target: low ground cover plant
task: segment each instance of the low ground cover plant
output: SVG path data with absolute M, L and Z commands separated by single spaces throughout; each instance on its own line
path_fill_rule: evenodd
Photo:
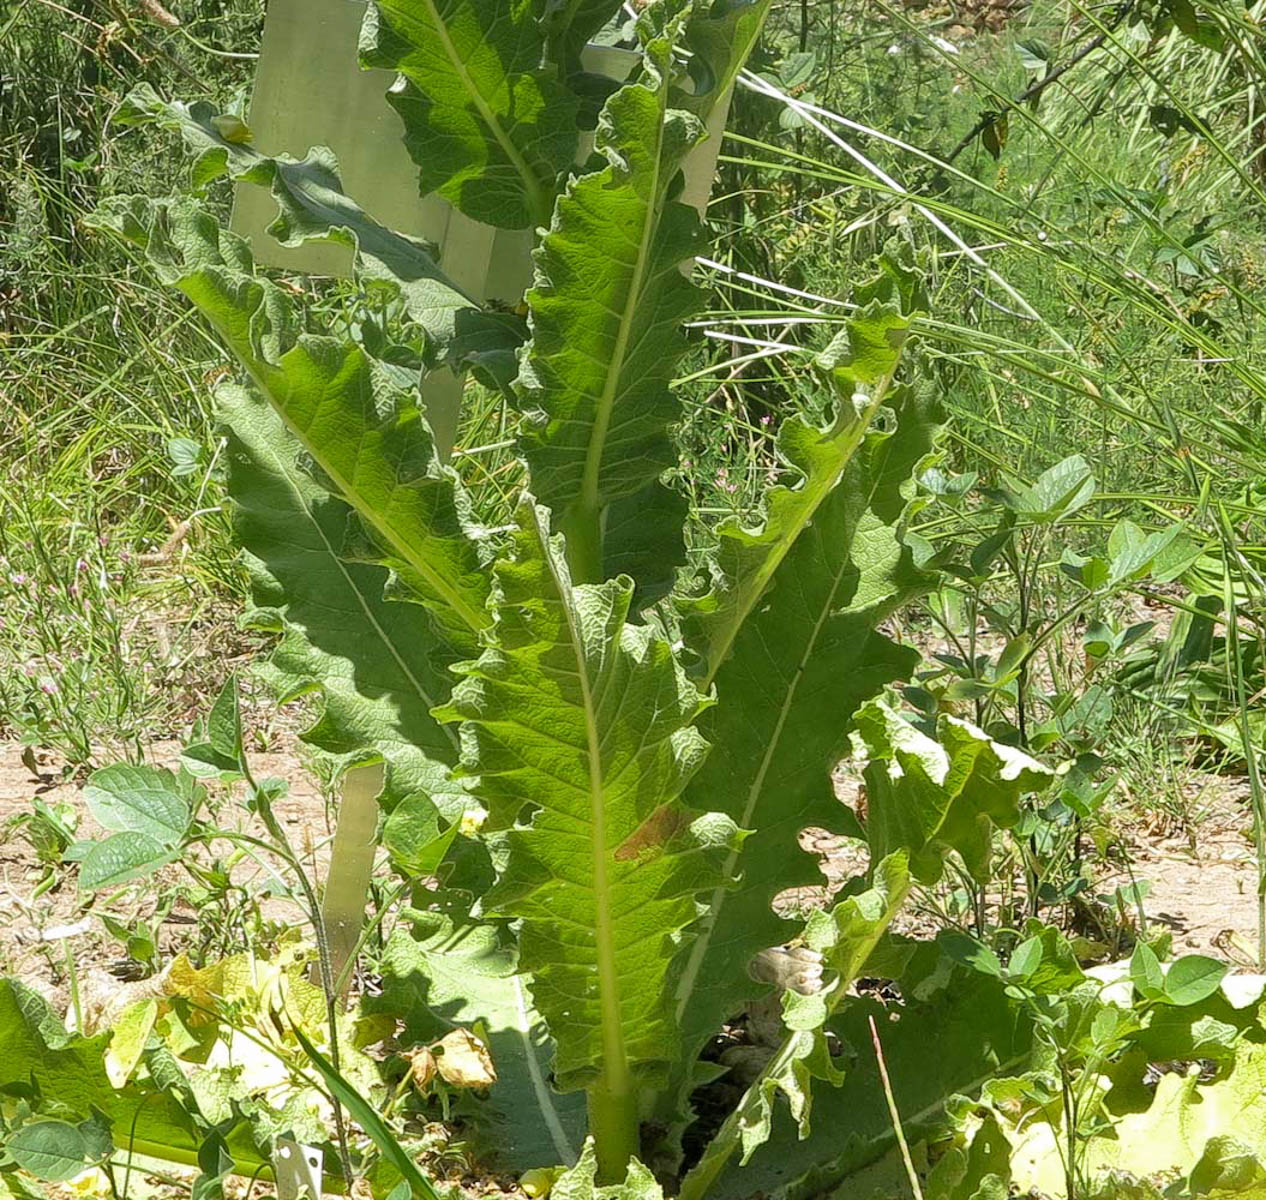
M 670 485 L 681 409 L 670 385 L 690 349 L 685 327 L 707 300 L 695 264 L 709 233 L 681 190 L 682 170 L 758 38 L 768 2 L 649 4 L 628 27 L 641 63 L 622 84 L 585 73 L 579 49 L 618 15 L 610 2 L 538 7 L 379 0 L 361 34 L 364 61 L 400 73 L 391 95 L 422 183 L 476 221 L 534 232 L 534 283 L 525 294 L 480 304 L 443 276 L 430 247 L 385 228 L 343 193 L 332 154 L 272 158 L 255 149 L 239 117 L 136 92 L 123 119 L 178 132 L 196 153 L 195 183 L 229 178 L 272 189 L 279 240 L 331 239 L 355 247 L 359 288 L 401 317 L 322 327 L 293 292 L 255 269 L 248 247 L 191 198 L 117 197 L 93 221 L 138 248 L 206 317 L 241 369 L 217 391 L 236 526 L 254 586 L 254 623 L 279 639 L 264 672 L 284 698 L 314 696 L 321 714 L 305 737 L 351 772 L 376 768 L 383 843 L 401 883 L 376 919 L 390 924 L 373 988 L 348 1012 L 324 907 L 273 813 L 281 788 L 251 770 L 235 684 L 226 687 L 176 773 L 109 767 L 91 780 L 94 814 L 111 835 L 81 853 L 84 890 L 127 886 L 206 841 L 204 786 L 235 787 L 285 867 L 315 929 L 315 960 L 290 939 L 264 964 L 245 954 L 199 965 L 179 958 L 105 1028 L 69 1030 L 19 981 L 0 983 L 3 1186 L 26 1189 L 15 1169 L 55 1182 L 127 1150 L 197 1163 L 199 1196 L 217 1193 L 227 1173 L 262 1171 L 281 1135 L 327 1145 L 331 1188 L 364 1176 L 376 1195 L 434 1197 L 418 1157 L 444 1158 L 415 1125 L 437 1111 L 470 1137 L 469 1159 L 543 1177 L 563 1196 L 815 1194 L 876 1170 L 882 1186 L 964 1198 L 1056 1182 L 1071 1196 L 1099 1186 L 1102 1169 L 1172 1175 L 1191 1195 L 1255 1184 L 1260 1135 L 1247 1117 L 1217 1146 L 1207 1130 L 1170 1145 L 1155 1131 L 1221 1104 L 1249 1111 L 1262 1034 L 1255 997 L 1224 991 L 1220 965 L 1189 955 L 1169 968 L 1143 943 L 1126 982 L 1088 977 L 1064 936 L 1035 919 L 921 940 L 891 930 L 908 897 L 955 869 L 984 897 L 999 831 L 1023 828 L 1058 778 L 1000 725 L 1030 698 L 1013 685 L 1049 630 L 1022 620 L 997 662 L 952 664 L 979 721 L 899 699 L 920 658 L 883 626 L 947 568 L 906 535 L 938 457 L 940 398 L 910 332 L 926 301 L 927 264 L 899 237 L 879 253 L 829 342 L 809 350 L 776 432 L 777 464 L 755 520 L 710 521 Z M 441 370 L 469 372 L 494 399 L 521 485 L 506 495 L 448 458 L 429 424 L 428 385 Z M 821 826 L 850 838 L 859 869 L 805 920 L 780 915 L 779 894 L 820 877 L 796 835 Z M 1008 506 L 1050 524 L 1084 493 L 1089 472 L 1073 462 Z M 1166 546 L 1124 527 L 1102 570 L 1149 571 Z M 1214 1063 L 1156 1109 L 1145 1077 L 1159 1061 Z M 831 774 L 844 757 L 858 760 L 865 804 L 841 804 Z M 993 554 L 1017 553 L 1005 515 Z M 902 1001 L 888 1008 L 872 980 L 888 980 Z M 366 1048 L 387 1047 L 386 1075 Z

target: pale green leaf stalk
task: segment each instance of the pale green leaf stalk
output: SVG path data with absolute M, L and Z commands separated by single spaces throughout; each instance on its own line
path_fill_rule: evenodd
M 406 147 L 419 166 L 421 194 L 437 192 L 471 219 L 513 230 L 548 223 L 558 177 L 572 165 L 578 140 L 578 98 L 562 83 L 558 67 L 544 59 L 545 31 L 537 20 L 535 0 L 378 0 L 368 9 L 360 43 L 364 65 L 396 70 L 403 79 L 388 98 L 404 122 Z
M 731 819 L 692 811 L 677 799 L 707 750 L 693 723 L 704 703 L 663 640 L 646 627 L 627 624 L 633 585 L 625 578 L 597 585 L 573 585 L 559 539 L 548 535 L 548 514 L 528 499 L 521 506 L 513 558 L 497 563 L 498 613 L 494 642 L 455 690 L 449 716 L 463 719 L 465 757 L 493 828 L 507 828 L 508 860 L 484 907 L 522 921 L 520 964 L 532 973 L 534 999 L 557 1040 L 556 1081 L 562 1090 L 586 1086 L 601 1178 L 617 1181 L 637 1150 L 640 1092 L 665 1074 L 676 1053 L 669 969 L 682 932 L 696 917 L 696 896 L 723 883 L 720 868 L 738 833 Z

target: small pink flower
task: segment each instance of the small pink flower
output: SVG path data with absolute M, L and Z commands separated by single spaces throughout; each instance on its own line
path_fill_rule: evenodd
M 39 685 L 41 691 L 48 695 L 55 695 L 58 690 L 56 682 L 50 678 L 44 678 Z
M 77 572 L 84 572 L 89 570 L 89 563 L 82 557 L 76 560 L 75 568 Z

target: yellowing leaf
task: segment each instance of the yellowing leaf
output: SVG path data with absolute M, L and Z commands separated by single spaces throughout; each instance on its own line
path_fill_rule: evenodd
M 152 998 L 147 998 L 130 1005 L 114 1021 L 111 1042 L 104 1055 L 104 1063 L 107 1076 L 113 1088 L 121 1088 L 127 1083 L 136 1067 L 158 1014 L 158 1001 Z
M 249 127 L 241 118 L 233 114 L 219 114 L 212 118 L 212 124 L 218 134 L 225 140 L 233 144 L 242 145 L 249 144 L 253 139 L 253 134 Z
M 520 1179 L 520 1186 L 524 1193 L 533 1200 L 537 1200 L 548 1195 L 557 1179 L 563 1172 L 564 1168 L 537 1168 L 525 1172 Z
M 489 1087 L 497 1081 L 496 1071 L 487 1045 L 476 1035 L 465 1029 L 457 1029 L 445 1035 L 436 1046 L 440 1052 L 437 1063 L 439 1073 L 445 1081 L 456 1087 L 475 1088 Z
M 410 1074 L 414 1084 L 419 1090 L 424 1091 L 428 1088 L 435 1076 L 437 1068 L 436 1060 L 430 1049 L 425 1046 L 412 1052 L 408 1056 L 410 1063 Z

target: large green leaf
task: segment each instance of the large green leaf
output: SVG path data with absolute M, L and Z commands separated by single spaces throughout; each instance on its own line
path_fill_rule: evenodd
M 890 392 L 913 315 L 926 303 L 916 266 L 902 249 L 890 245 L 881 257 L 879 276 L 853 290 L 857 307 L 843 329 L 817 359 L 819 369 L 832 385 L 838 397 L 835 419 L 823 429 L 797 415 L 787 419 L 779 430 L 778 451 L 798 479 L 771 489 L 766 497 L 764 522 L 753 530 L 735 519 L 722 526 L 714 559 L 712 590 L 687 606 L 687 639 L 703 661 L 705 684 L 714 682 L 746 620 L 759 604 L 777 570 L 841 478 Z
M 882 1163 L 883 1183 L 896 1185 L 878 1194 L 908 1197 L 908 1184 L 897 1155 L 892 1120 L 884 1098 L 868 1022 L 875 1019 L 903 1130 L 909 1143 L 941 1143 L 954 1124 L 945 1107 L 958 1095 L 975 1096 L 993 1076 L 1026 1068 L 1034 1049 L 1032 1023 L 1017 1000 L 1007 997 L 1004 982 L 942 963 L 934 971 L 944 981 L 940 987 L 902 978 L 903 1004 L 889 1005 L 870 999 L 854 1001 L 833 1018 L 829 1026 L 844 1051 L 835 1061 L 843 1077 L 836 1085 L 815 1087 L 811 1135 L 804 1139 L 792 1113 L 775 1113 L 770 1140 L 747 1165 L 731 1164 L 714 1189 L 717 1196 L 768 1196 L 772 1200 L 831 1194 L 841 1197 L 877 1194 L 879 1183 L 870 1183 L 871 1173 Z M 935 1192 L 925 1182 L 925 1196 Z
M 525 408 L 539 413 L 539 426 L 522 436 L 534 490 L 568 534 L 570 559 L 578 578 L 588 582 L 607 577 L 611 564 L 599 557 L 605 509 L 613 502 L 658 488 L 657 477 L 676 460 L 668 432 L 681 411 L 669 388 L 686 345 L 681 323 L 699 309 L 703 294 L 680 270 L 703 246 L 698 214 L 668 197 L 683 160 L 702 135 L 702 124 L 689 112 L 669 109 L 671 44 L 680 27 L 680 15 L 657 28 L 644 16 L 639 26 L 646 43 L 646 66 L 641 79 L 617 91 L 602 108 L 595 148 L 608 162 L 602 170 L 573 179 L 558 201 L 552 222 L 536 252 L 537 278 L 527 298 L 533 336 L 520 379 Z M 655 520 L 660 505 L 647 496 L 639 541 L 666 564 L 683 561 L 680 521 Z
M 454 473 L 439 462 L 414 394 L 397 387 L 388 373 L 354 342 L 306 334 L 288 293 L 254 272 L 247 245 L 186 199 L 154 203 L 134 198 L 97 213 L 97 221 L 144 248 L 164 281 L 181 289 L 208 318 L 339 494 L 354 508 L 380 548 L 383 559 L 432 613 L 445 637 L 460 649 L 475 649 L 475 634 L 491 622 L 486 607 L 488 583 L 469 526 L 466 500 Z
M 367 1011 L 386 1011 L 404 1022 L 401 1037 L 405 1045 L 434 1042 L 456 1026 L 478 1025 L 489 1044 L 498 1078 L 485 1097 L 471 1100 L 477 1136 L 487 1143 L 487 1159 L 501 1169 L 520 1171 L 575 1161 L 584 1137 L 584 1102 L 578 1093 L 559 1095 L 551 1085 L 553 1042 L 531 1003 L 527 977 L 518 972 L 517 954 L 502 930 L 487 924 L 456 923 L 440 913 L 410 912 L 408 926 L 400 925 L 391 935 L 382 957 L 383 994 L 365 1001 Z
M 200 187 L 226 173 L 232 179 L 269 188 L 278 205 L 278 216 L 267 231 L 288 247 L 319 239 L 354 246 L 361 275 L 379 286 L 398 289 L 410 318 L 426 332 L 429 361 L 445 359 L 458 368 L 468 365 L 485 368 L 495 378 L 511 376 L 514 353 L 523 337 L 517 317 L 483 310 L 438 269 L 434 247 L 382 226 L 345 194 L 333 153 L 325 147 L 314 147 L 303 160 L 263 155 L 239 131 L 233 120 L 204 101 L 189 104 L 161 99 L 147 84 L 130 93 L 116 119 L 128 125 L 152 124 L 179 134 L 196 156 L 192 178 Z M 134 205 L 127 199 L 102 206 L 104 224 L 116 224 L 110 214 L 115 204 Z
M 446 767 L 458 759 L 454 731 L 434 721 L 430 709 L 449 698 L 452 678 L 436 656 L 428 619 L 420 606 L 383 599 L 387 573 L 381 566 L 346 560 L 340 552 L 352 511 L 300 469 L 302 447 L 269 404 L 237 387 L 222 387 L 216 397 L 229 431 L 229 491 L 234 503 L 235 530 L 247 554 L 253 597 L 261 612 L 256 623 L 270 623 L 284 635 L 272 656 L 267 671 L 278 693 L 289 698 L 318 690 L 325 701 L 320 718 L 304 738 L 333 754 L 347 754 L 374 747 L 389 764 L 386 798 L 389 803 L 424 790 L 451 819 L 464 805 Z
M 498 883 L 483 902 L 489 910 L 522 920 L 520 966 L 532 974 L 532 992 L 557 1041 L 556 1078 L 564 1091 L 602 1078 L 605 1091 L 630 1097 L 636 1077 L 666 1066 L 677 1055 L 668 969 L 681 934 L 696 916 L 695 895 L 720 885 L 720 866 L 737 834 L 732 820 L 717 814 L 695 814 L 677 799 L 707 748 L 692 724 L 704 702 L 674 660 L 671 648 L 648 628 L 626 624 L 632 590 L 629 579 L 573 587 L 557 539 L 548 536 L 548 513 L 525 501 L 513 559 L 497 563 L 500 602 L 495 640 L 454 691 L 452 715 L 467 720 L 463 730 L 468 770 L 479 777 L 474 787 L 490 811 L 489 829 L 505 828 L 508 857 Z
M 865 771 L 869 809 L 866 828 L 873 862 L 897 851 L 908 855 L 912 877 L 924 884 L 938 881 L 946 852 L 954 849 L 977 876 L 988 857 L 994 828 L 1008 828 L 1020 819 L 1019 797 L 1046 788 L 1052 773 L 1022 751 L 994 742 L 972 724 L 950 716 L 940 719 L 937 739 L 930 738 L 884 702 L 873 702 L 858 714 L 858 732 L 871 758 Z
M 535 0 L 374 0 L 367 13 L 361 41 L 363 64 L 395 70 L 408 82 L 390 91 L 388 100 L 403 120 L 405 146 L 419 167 L 421 193 L 437 192 L 470 218 L 505 229 L 547 224 L 559 175 L 572 165 L 578 141 L 576 97 L 562 84 L 557 67 L 544 61 L 545 36 Z
M 35 1098 L 37 1111 L 47 1104 L 55 1115 L 86 1122 L 99 1112 L 109 1124 L 112 1136 L 118 1147 L 176 1162 L 194 1163 L 205 1125 L 198 1109 L 187 1105 L 179 1086 L 161 1087 L 151 1076 L 136 1077 L 117 1090 L 108 1079 L 104 1056 L 111 1037 L 108 1032 L 90 1037 L 67 1031 L 40 995 L 16 980 L 0 979 L 0 1088 Z M 268 1157 L 255 1141 L 245 1120 L 238 1120 L 227 1136 L 239 1170 L 246 1174 L 268 1168 Z
M 995 743 L 968 722 L 943 716 L 936 739 L 926 736 L 880 699 L 869 702 L 857 716 L 857 731 L 867 759 L 865 774 L 869 804 L 867 830 L 871 854 L 871 889 L 845 898 L 830 911 L 813 915 L 805 931 L 805 944 L 821 953 L 832 978 L 821 992 L 808 996 L 785 993 L 784 1018 L 791 1033 L 682 1184 L 682 1200 L 698 1200 L 740 1147 L 745 1163 L 770 1136 L 776 1094 L 785 1095 L 802 1137 L 809 1136 L 813 1082 L 836 1087 L 843 1080 L 823 1034 L 834 1013 L 849 1002 L 851 987 L 914 883 L 915 877 L 935 877 L 931 859 L 954 850 L 967 857 L 974 853 L 982 828 L 1018 818 L 1018 796 L 1046 787 L 1053 774 L 1020 752 Z M 848 1130 L 832 1129 L 828 1141 L 837 1146 Z M 893 835 L 894 829 L 908 832 L 903 843 Z
M 548 5 L 543 18 L 547 41 L 547 54 L 550 60 L 559 64 L 566 75 L 574 75 L 582 70 L 580 56 L 587 42 L 614 18 L 622 14 L 622 6 L 619 0 L 561 0 L 557 3 Z
M 698 937 L 685 956 L 679 978 L 677 1004 L 689 1063 L 724 1020 L 767 989 L 752 979 L 748 967 L 755 953 L 786 941 L 791 931 L 770 905 L 780 890 L 820 879 L 816 862 L 798 848 L 797 833 L 806 826 L 837 826 L 843 812 L 832 787 L 831 770 L 845 752 L 853 713 L 885 684 L 908 674 L 919 659 L 915 650 L 898 646 L 877 632 L 878 623 L 926 583 L 899 537 L 915 470 L 933 448 L 935 408 L 909 390 L 900 393 L 892 435 L 873 434 L 857 449 L 840 480 L 778 565 L 763 603 L 745 622 L 715 679 L 720 702 L 701 716 L 699 727 L 714 749 L 686 793 L 688 804 L 729 814 L 748 834 L 732 868 L 742 879 L 732 892 L 720 890 L 712 897 Z
M 173 772 L 166 769 L 116 763 L 94 771 L 86 782 L 82 794 L 93 817 L 103 828 L 116 832 L 135 832 L 147 834 L 164 847 L 173 846 L 182 838 L 191 820 L 190 791 Z
M 739 0 L 722 5 L 699 4 L 693 10 L 684 33 L 684 41 L 691 53 L 687 66 L 691 77 L 691 88 L 678 94 L 678 102 L 705 121 L 713 110 L 729 93 L 739 72 L 754 48 L 770 9 L 772 0 Z

